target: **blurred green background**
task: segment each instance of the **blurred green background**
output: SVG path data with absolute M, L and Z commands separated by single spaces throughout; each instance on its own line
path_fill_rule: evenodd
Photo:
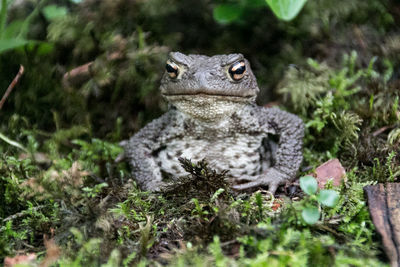
M 7 24 L 17 23 L 8 29 L 9 36 L 18 35 L 37 42 L 0 53 L 0 95 L 4 92 L 22 64 L 25 68 L 25 74 L 1 111 L 1 130 L 6 131 L 9 118 L 16 115 L 23 117 L 30 125 L 46 131 L 54 131 L 57 127 L 68 128 L 73 125 L 83 125 L 96 136 L 106 137 L 120 123 L 122 138 L 128 137 L 151 119 L 166 111 L 166 106 L 158 91 L 159 83 L 168 51 L 211 55 L 237 52 L 242 53 L 250 60 L 261 90 L 258 102 L 262 104 L 279 99 L 274 89 L 291 63 L 302 67 L 308 57 L 327 62 L 333 67 L 342 61 L 344 54 L 356 50 L 359 56 L 357 64 L 365 67 L 373 56 L 390 59 L 393 65 L 398 63 L 400 45 L 397 25 L 400 19 L 398 2 L 392 1 L 380 1 L 368 0 L 340 1 L 318 0 L 308 1 L 297 17 L 288 22 L 278 19 L 264 1 L 241 0 L 233 1 L 156 0 L 138 1 L 131 0 L 79 1 L 10 1 L 7 13 Z M 93 63 L 83 79 L 73 79 L 69 85 L 63 84 L 63 77 L 67 72 L 89 62 Z M 18 32 L 22 24 L 25 28 L 23 33 Z

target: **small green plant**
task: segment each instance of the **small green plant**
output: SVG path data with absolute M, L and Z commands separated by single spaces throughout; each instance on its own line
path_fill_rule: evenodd
M 300 187 L 308 196 L 306 204 L 301 213 L 303 220 L 308 224 L 313 224 L 317 223 L 321 215 L 320 208 L 321 210 L 321 205 L 326 206 L 332 208 L 338 203 L 339 198 L 339 194 L 335 190 L 329 189 L 318 190 L 318 184 L 315 178 L 311 176 L 305 176 L 300 178 Z
M 194 198 L 191 201 L 193 202 L 195 206 L 193 210 L 192 211 L 192 215 L 194 215 L 194 217 L 208 221 L 207 215 L 208 217 L 209 213 L 207 210 L 204 210 L 204 204 L 200 204 L 198 199 Z
M 400 173 L 400 167 L 396 166 L 395 162 L 396 152 L 392 151 L 387 155 L 386 159 L 386 163 L 377 158 L 374 158 L 374 161 L 372 169 L 372 175 L 380 182 L 394 182 L 399 177 Z
M 89 198 L 93 198 L 97 197 L 98 194 L 101 193 L 104 187 L 108 187 L 108 184 L 106 183 L 101 183 L 91 187 L 86 187 L 82 188 L 82 191 L 85 192 L 85 196 Z

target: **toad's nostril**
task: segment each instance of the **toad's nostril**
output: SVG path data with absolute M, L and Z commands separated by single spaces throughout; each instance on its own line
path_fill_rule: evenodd
M 203 76 L 204 76 L 204 79 L 208 81 L 215 80 L 215 74 L 217 73 L 213 72 L 205 72 Z

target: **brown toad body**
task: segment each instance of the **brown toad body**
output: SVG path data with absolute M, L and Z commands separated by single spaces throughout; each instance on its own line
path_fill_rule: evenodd
M 143 189 L 154 191 L 161 190 L 168 180 L 187 175 L 179 163 L 178 158 L 182 157 L 197 161 L 204 159 L 216 170 L 229 170 L 230 177 L 240 183 L 233 187 L 239 190 L 265 185 L 273 194 L 279 185 L 294 177 L 302 161 L 302 141 L 304 128 L 301 119 L 294 115 L 276 108 L 266 108 L 255 105 L 255 101 L 259 88 L 248 61 L 240 54 L 220 55 L 209 57 L 201 55 L 187 55 L 178 52 L 171 53 L 166 65 L 166 71 L 161 81 L 161 92 L 171 105 L 170 110 L 162 116 L 148 124 L 123 145 L 132 167 L 134 176 Z M 267 134 L 277 135 L 280 139 L 277 145 L 271 146 Z

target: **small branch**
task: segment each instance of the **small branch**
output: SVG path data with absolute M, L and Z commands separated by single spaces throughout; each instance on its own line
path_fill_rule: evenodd
M 24 72 L 24 67 L 21 65 L 20 64 L 20 68 L 17 74 L 11 83 L 8 87 L 5 93 L 0 101 L 0 110 L 1 110 L 6 100 L 16 85 L 20 79 L 22 75 Z
M 62 83 L 65 88 L 67 88 L 83 84 L 85 82 L 91 78 L 90 68 L 93 63 L 93 61 L 77 67 L 64 74 L 63 78 Z
M 30 210 L 24 210 L 20 212 L 13 215 L 9 216 L 1 221 L 3 221 L 3 223 L 4 223 L 8 221 L 16 219 L 25 215 L 29 212 L 37 211 L 47 206 L 43 205 L 40 205 L 35 207 L 34 207 Z
M 395 127 L 393 126 L 385 126 L 373 132 L 372 135 L 375 137 L 381 134 L 387 130 Z

